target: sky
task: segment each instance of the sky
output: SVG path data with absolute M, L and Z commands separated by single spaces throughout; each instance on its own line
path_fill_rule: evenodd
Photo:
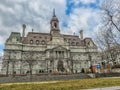
M 55 12 L 57 17 L 58 17 L 60 24 L 60 29 L 61 33 L 67 34 L 71 34 L 76 33 L 74 34 L 79 35 L 79 31 L 82 30 L 84 31 L 84 37 L 90 37 L 94 39 L 95 35 L 95 33 L 98 29 L 100 21 L 100 17 L 99 13 L 100 9 L 99 7 L 100 3 L 100 0 L 0 0 L 0 55 L 2 55 L 3 54 L 4 44 L 6 40 L 9 36 L 11 32 L 22 32 L 22 24 L 26 24 L 26 33 L 32 31 L 33 28 L 34 30 L 34 32 L 42 32 L 49 33 L 50 31 L 50 21 L 52 17 L 53 13 L 53 9 L 55 8 Z

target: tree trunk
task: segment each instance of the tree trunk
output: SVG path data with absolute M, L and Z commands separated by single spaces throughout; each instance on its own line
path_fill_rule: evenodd
M 30 73 L 30 81 L 32 78 L 32 65 L 29 65 Z
M 9 66 L 9 61 L 7 61 L 7 67 L 6 76 L 8 76 L 8 72 Z
M 21 59 L 20 66 L 20 76 L 22 73 L 22 61 Z
M 12 63 L 12 77 L 16 76 L 15 75 L 14 69 L 15 65 L 14 66 L 15 62 L 14 60 Z

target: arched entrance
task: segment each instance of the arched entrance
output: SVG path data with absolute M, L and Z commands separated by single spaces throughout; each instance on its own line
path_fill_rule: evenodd
M 59 60 L 58 62 L 57 69 L 58 71 L 63 72 L 64 72 L 64 65 L 62 60 Z

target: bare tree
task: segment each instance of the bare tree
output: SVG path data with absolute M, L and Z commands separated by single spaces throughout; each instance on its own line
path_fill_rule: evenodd
M 115 64 L 117 58 L 119 54 L 120 48 L 119 46 L 118 48 L 119 44 L 119 40 L 117 40 L 115 34 L 113 33 L 111 28 L 106 29 L 108 28 L 102 28 L 101 30 L 100 28 L 99 34 L 98 34 L 96 39 L 99 49 L 100 47 L 101 53 L 101 58 L 103 61 L 102 62 L 104 63 L 103 68 L 106 69 L 106 64 L 108 67 L 110 71 L 111 69 L 111 65 Z
M 12 68 L 12 77 L 15 77 L 15 73 L 16 73 L 14 69 L 15 69 L 16 57 L 16 55 L 12 60 L 11 58 Z
M 8 74 L 9 70 L 9 66 L 10 60 L 10 56 L 9 59 L 8 59 L 5 61 L 6 65 L 6 76 L 8 76 L 9 72 Z
M 15 70 L 14 72 L 15 66 L 15 64 L 16 60 L 15 62 L 16 58 L 15 53 L 10 51 L 8 53 L 4 55 L 3 62 L 2 64 L 4 65 L 1 67 L 6 67 L 6 76 L 10 75 L 9 74 L 9 70 L 11 69 L 12 71 L 12 75 L 14 78 Z M 10 64 L 12 67 L 10 69 Z
M 33 67 L 37 62 L 38 57 L 37 56 L 35 53 L 36 52 L 30 51 L 28 52 L 24 52 L 23 61 L 29 65 L 29 68 L 30 78 L 32 78 L 32 73 Z
M 101 4 L 102 15 L 103 25 L 108 28 L 112 27 L 112 30 L 116 30 L 120 32 L 120 0 L 103 0 Z
M 11 61 L 11 52 L 7 52 L 9 53 L 3 56 L 3 58 L 2 67 L 6 67 L 6 76 L 8 76 L 9 72 L 9 65 Z
M 96 39 L 98 46 L 103 54 L 102 54 L 101 58 L 102 57 L 108 61 L 108 62 L 110 61 L 114 62 L 117 58 L 118 53 L 119 54 L 118 52 L 120 51 L 120 47 L 118 47 L 120 44 L 120 0 L 103 0 L 100 7 L 101 7 L 101 21 L 102 19 L 101 27 L 99 29 L 98 35 L 97 35 Z M 117 50 L 116 48 L 117 46 Z
M 98 46 L 100 49 L 102 53 L 101 54 L 102 56 L 100 57 L 102 57 L 108 61 L 108 62 L 112 61 L 113 62 L 116 60 L 120 50 L 119 43 L 118 41 L 117 44 L 115 39 L 114 41 L 115 36 L 114 38 L 114 34 L 112 34 L 111 30 L 108 30 L 104 31 L 106 30 L 102 31 L 101 29 L 101 31 L 97 37 L 96 39 Z

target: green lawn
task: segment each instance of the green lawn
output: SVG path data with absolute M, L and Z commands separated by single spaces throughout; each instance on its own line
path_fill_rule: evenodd
M 1 84 L 0 86 L 0 90 L 76 90 L 85 89 L 92 88 L 103 87 L 116 86 L 120 86 L 120 78 L 100 78 L 96 79 L 84 79 L 76 80 L 60 81 L 56 81 L 42 82 L 44 83 L 40 82 L 36 82 L 22 83 L 16 83 L 8 84 L 10 83 L 6 84 Z

